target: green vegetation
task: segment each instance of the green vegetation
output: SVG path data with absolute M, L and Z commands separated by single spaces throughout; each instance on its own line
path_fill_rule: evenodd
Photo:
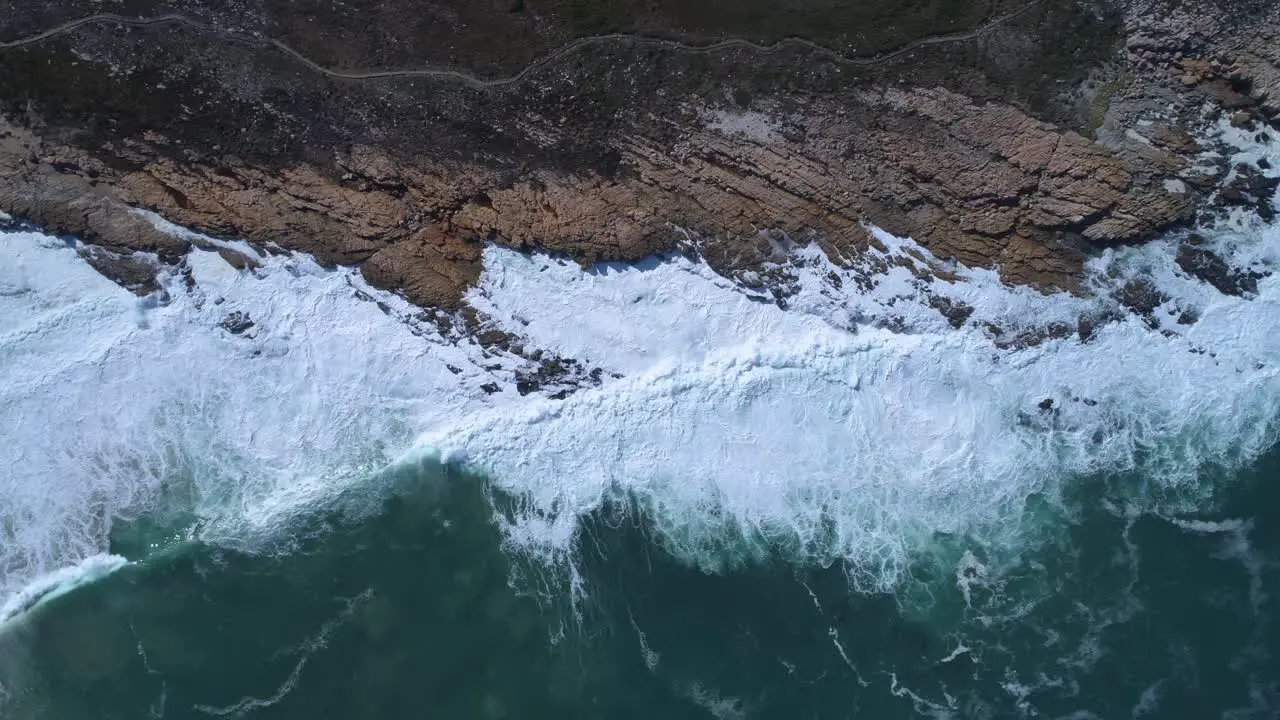
M 568 0 L 565 4 L 565 14 L 572 33 L 579 36 L 606 34 L 623 30 L 630 26 L 634 17 L 633 13 L 623 6 L 622 0 Z
M 1089 137 L 1096 140 L 1097 131 L 1101 126 L 1109 109 L 1111 101 L 1115 94 L 1127 86 L 1131 81 L 1131 75 L 1127 72 L 1123 72 L 1115 78 L 1097 88 L 1091 106 L 1089 129 Z

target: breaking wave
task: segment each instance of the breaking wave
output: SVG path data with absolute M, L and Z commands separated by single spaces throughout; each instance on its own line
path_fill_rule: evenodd
M 992 273 L 941 263 L 907 240 L 874 229 L 887 269 L 869 290 L 857 268 L 833 263 L 815 246 L 793 249 L 778 270 L 787 285 L 786 303 L 762 302 L 694 260 L 677 257 L 641 266 L 601 266 L 585 274 L 570 263 L 490 249 L 471 302 L 508 330 L 539 346 L 625 375 L 595 391 L 467 416 L 426 433 L 419 442 L 449 460 L 484 472 L 523 502 L 502 518 L 513 546 L 554 558 L 571 558 L 585 516 L 607 507 L 628 507 L 643 514 L 664 546 L 687 561 L 717 570 L 765 554 L 818 563 L 846 563 L 858 589 L 894 592 L 920 556 L 936 554 L 944 575 L 978 551 L 993 569 L 1074 512 L 1066 491 L 1102 475 L 1129 475 L 1128 501 L 1149 511 L 1182 512 L 1213 495 L 1202 479 L 1205 469 L 1232 471 L 1253 460 L 1275 442 L 1280 404 L 1280 284 L 1270 273 L 1280 251 L 1280 231 L 1250 215 L 1238 214 L 1199 231 L 1205 244 L 1258 282 L 1255 294 L 1226 295 L 1181 269 L 1175 259 L 1187 232 L 1138 248 L 1112 249 L 1089 263 L 1092 298 L 1003 287 Z M 1132 313 L 1120 301 L 1136 284 L 1154 298 Z M 936 298 L 970 312 L 953 331 Z M 1009 337 L 1022 337 L 1020 347 L 998 348 Z M 1079 330 L 1082 317 L 1109 319 Z M 1258 146 L 1243 136 L 1230 139 L 1255 151 Z
M 1200 232 L 1232 266 L 1257 273 L 1256 291 L 1230 297 L 1182 271 L 1175 260 L 1182 237 L 1110 252 L 1090 261 L 1091 297 L 1001 286 L 995 273 L 939 262 L 909 240 L 875 230 L 882 266 L 870 284 L 854 263 L 833 262 L 814 245 L 790 247 L 776 270 L 785 294 L 751 291 L 685 256 L 583 270 L 556 258 L 488 247 L 471 303 L 483 316 L 526 346 L 597 369 L 597 384 L 560 399 L 512 386 L 526 355 L 445 338 L 431 321 L 399 298 L 367 288 L 354 271 L 323 269 L 304 256 L 255 254 L 255 268 L 236 270 L 211 249 L 191 251 L 182 270 L 162 277 L 163 292 L 139 299 L 101 277 L 78 256 L 75 243 L 25 231 L 0 234 L 0 464 L 12 470 L 0 478 L 0 598 L 12 598 L 31 582 L 111 550 L 113 531 L 159 509 L 181 519 L 169 534 L 259 549 L 288 541 L 289 518 L 374 484 L 387 466 L 435 457 L 482 472 L 514 503 L 497 513 L 513 549 L 559 560 L 572 558 L 586 517 L 612 506 L 640 512 L 663 544 L 685 560 L 714 570 L 764 554 L 820 563 L 846 563 L 858 588 L 893 591 L 919 557 L 936 553 L 950 583 L 966 558 L 986 569 L 1072 512 L 1066 491 L 1086 477 L 1137 471 L 1131 493 L 1142 506 L 1168 513 L 1210 496 L 1201 470 L 1245 465 L 1275 441 L 1280 405 L 1280 280 L 1266 273 L 1280 261 L 1280 231 L 1243 214 Z M 1114 289 L 1136 278 L 1159 290 L 1143 315 L 1116 302 Z M 941 306 L 966 309 L 959 323 L 939 312 Z M 1078 333 L 1081 316 L 1099 320 Z
M 363 293 L 357 274 L 323 269 L 305 257 L 264 257 L 257 272 L 235 270 L 212 251 L 193 251 L 186 261 L 194 286 L 179 272 L 163 278 L 164 292 L 139 299 L 101 276 L 78 257 L 74 243 L 32 232 L 0 233 L 0 437 L 0 463 L 7 469 L 0 477 L 0 598 L 10 597 L 28 583 L 109 550 L 113 535 L 131 522 L 162 512 L 152 544 L 192 537 L 254 549 L 289 542 L 284 530 L 292 516 L 331 501 L 354 484 L 365 482 L 403 451 L 421 428 L 485 400 L 467 394 L 445 364 L 464 352 L 421 338 Z

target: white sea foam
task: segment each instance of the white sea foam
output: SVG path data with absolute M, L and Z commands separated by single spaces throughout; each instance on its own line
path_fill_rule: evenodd
M 597 391 L 469 416 L 425 435 L 422 442 L 488 471 L 500 485 L 529 499 L 539 541 L 570 542 L 577 519 L 609 500 L 638 499 L 676 550 L 700 561 L 726 524 L 792 544 L 819 561 L 855 558 L 870 568 L 877 584 L 891 586 L 909 551 L 937 533 L 989 536 L 990 542 L 1015 542 L 1025 499 L 1033 492 L 1054 497 L 1067 476 L 1128 469 L 1140 463 L 1173 483 L 1189 483 L 1204 463 L 1237 464 L 1269 444 L 1280 408 L 1280 337 L 1266 329 L 1278 320 L 1275 281 L 1267 279 L 1257 300 L 1226 299 L 1204 306 L 1202 321 L 1174 338 L 1152 332 L 1136 318 L 1105 326 L 1085 345 L 1072 337 L 1015 352 L 998 351 L 978 331 L 904 334 L 863 327 L 855 335 L 804 313 L 745 301 L 732 289 L 702 278 L 705 271 L 684 260 L 593 278 L 583 290 L 533 266 L 539 261 L 490 250 L 480 291 L 492 307 L 519 307 L 519 323 L 537 344 L 632 374 Z M 572 333 L 574 306 L 596 308 L 580 322 L 590 333 Z M 1055 400 L 1056 412 L 1039 410 L 1045 398 Z
M 638 267 L 604 266 L 584 274 L 570 264 L 490 248 L 472 303 L 537 346 L 596 363 L 627 377 L 561 402 L 545 400 L 464 417 L 424 434 L 421 443 L 491 475 L 497 484 L 528 501 L 507 525 L 514 544 L 552 555 L 571 552 L 581 517 L 612 501 L 643 508 L 666 544 L 688 560 L 712 566 L 766 544 L 817 562 L 852 561 L 856 580 L 870 589 L 893 590 L 911 557 L 939 536 L 962 537 L 986 549 L 1015 547 L 1027 537 L 1027 499 L 1035 494 L 1053 505 L 1072 478 L 1141 469 L 1167 499 L 1200 497 L 1197 476 L 1209 464 L 1233 469 L 1271 445 L 1280 413 L 1280 279 L 1263 277 L 1256 297 L 1228 297 L 1183 272 L 1174 263 L 1179 237 L 1137 248 L 1110 251 L 1090 264 L 1098 300 L 1006 288 L 990 272 L 951 267 L 960 280 L 934 279 L 929 292 L 972 305 L 974 321 L 957 333 L 921 297 L 921 281 L 903 268 L 892 269 L 870 292 L 854 291 L 854 277 L 832 284 L 829 275 L 843 273 L 814 248 L 799 251 L 788 310 L 755 301 L 696 261 L 676 257 Z M 1115 309 L 1105 298 L 1111 289 L 1136 276 L 1149 277 L 1169 298 L 1152 314 L 1160 333 L 1136 315 L 1098 328 L 1088 343 L 1073 336 L 1014 351 L 997 350 L 979 325 L 988 320 L 1027 329 L 1055 322 L 1074 324 L 1079 313 Z M 1227 224 L 1203 230 L 1233 265 L 1263 269 L 1276 267 L 1280 230 L 1240 214 Z M 895 333 L 859 322 L 893 313 L 910 332 Z M 891 254 L 912 243 L 876 231 Z M 1190 327 L 1176 322 L 1184 309 L 1201 318 Z M 1252 143 L 1224 128 L 1229 142 Z M 918 249 L 921 265 L 937 262 Z
M 94 272 L 67 242 L 31 233 L 0 233 L 0 468 L 0 598 L 9 597 L 29 581 L 104 552 L 112 525 L 163 503 L 179 503 L 203 520 L 205 536 L 228 542 L 252 543 L 278 529 L 290 515 L 324 500 L 383 466 L 410 445 L 418 430 L 438 424 L 447 415 L 488 403 L 478 386 L 487 375 L 464 350 L 415 335 L 399 320 L 356 296 L 357 290 L 372 293 L 351 271 L 326 271 L 304 257 L 270 257 L 256 273 L 236 271 L 213 252 L 194 251 L 188 259 L 197 286 L 190 292 L 177 274 L 165 280 L 169 300 L 135 297 Z M 231 312 L 245 312 L 256 325 L 238 336 L 218 326 Z M 404 304 L 393 297 L 374 293 L 392 311 Z
M 99 554 L 88 557 L 74 565 L 60 568 L 29 583 L 0 606 L 0 624 L 48 600 L 53 599 L 82 585 L 93 582 L 113 572 L 127 564 L 127 559 L 115 555 Z
M 1037 521 L 1025 509 L 1033 493 L 1052 506 L 1074 477 L 1140 468 L 1167 494 L 1197 496 L 1200 467 L 1246 463 L 1273 442 L 1280 405 L 1280 278 L 1261 278 L 1256 297 L 1226 297 L 1176 268 L 1176 240 L 1106 253 L 1091 265 L 1101 300 L 1004 287 L 994 273 L 941 263 L 905 239 L 876 231 L 886 254 L 948 271 L 927 282 L 898 264 L 862 291 L 852 270 L 833 265 L 815 246 L 797 248 L 781 271 L 792 278 L 786 310 L 683 257 L 582 271 L 573 264 L 489 247 L 472 304 L 527 345 L 622 375 L 562 400 L 510 391 L 512 359 L 405 324 L 413 309 L 391 295 L 370 290 L 349 270 L 324 270 L 303 256 L 267 256 L 258 270 L 235 271 L 214 252 L 192 251 L 193 290 L 178 273 L 164 279 L 167 297 L 137 298 L 97 275 L 63 241 L 28 233 L 0 233 L 0 416 L 0 598 L 38 577 L 105 552 L 112 524 L 178 498 L 201 522 L 204 538 L 249 545 L 278 535 L 290 517 L 368 479 L 391 460 L 434 453 L 483 471 L 522 503 L 504 522 L 512 546 L 565 558 L 578 542 L 582 518 L 612 500 L 643 508 L 661 540 L 690 561 L 712 567 L 764 548 L 822 562 L 847 561 L 864 587 L 893 589 L 908 562 L 942 536 L 982 550 L 1017 547 Z M 1017 350 L 998 350 L 982 325 L 997 321 L 1013 335 L 1108 307 L 1107 288 L 1138 273 L 1152 278 L 1169 299 L 1154 314 L 1160 333 L 1135 316 L 1100 326 L 1087 344 L 1073 335 Z M 1239 218 L 1208 235 L 1236 265 L 1265 269 L 1280 264 L 1280 230 Z M 971 321 L 957 331 L 927 302 L 926 293 L 973 307 Z M 238 336 L 217 326 L 230 312 L 246 313 L 256 325 Z M 1189 308 L 1201 317 L 1193 326 L 1175 322 Z M 490 396 L 481 387 L 497 377 L 505 389 Z

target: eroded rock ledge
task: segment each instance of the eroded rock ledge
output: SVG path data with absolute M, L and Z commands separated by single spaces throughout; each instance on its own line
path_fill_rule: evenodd
M 1191 111 L 1164 119 L 1163 133 L 1136 146 L 1128 134 L 1101 145 L 1069 127 L 1040 120 L 985 68 L 1003 44 L 1035 37 L 1036 25 L 1008 28 L 984 47 L 928 48 L 858 75 L 802 53 L 768 58 L 737 50 L 713 57 L 620 47 L 596 49 L 548 68 L 515 88 L 488 90 L 397 82 L 335 84 L 264 50 L 198 37 L 90 27 L 38 46 L 0 51 L 3 73 L 21 72 L 35 62 L 61 63 L 72 77 L 48 88 L 4 86 L 0 150 L 0 208 L 53 231 L 75 233 L 102 247 L 101 268 L 137 250 L 176 260 L 188 241 L 159 231 L 131 209 L 142 207 L 195 230 L 313 254 L 326 263 L 360 265 L 369 281 L 425 306 L 453 310 L 479 274 L 481 242 L 564 253 L 582 262 L 634 260 L 672 248 L 692 233 L 712 267 L 726 274 L 750 272 L 770 258 L 759 231 L 780 230 L 799 240 L 815 239 L 837 262 L 854 257 L 870 243 L 866 222 L 915 239 L 938 256 L 998 270 L 1006 282 L 1075 289 L 1086 253 L 1112 244 L 1136 242 L 1190 217 L 1208 188 L 1182 182 L 1198 148 L 1184 138 Z M 1200 92 L 1265 123 L 1273 116 L 1273 65 L 1247 47 L 1198 36 L 1193 46 L 1204 57 L 1234 53 L 1241 58 L 1219 84 L 1211 61 L 1184 55 L 1169 61 L 1205 70 L 1194 78 L 1141 70 L 1151 59 L 1131 38 L 1164 37 L 1132 15 L 1127 58 L 1135 87 Z M 901 82 L 906 71 L 919 71 L 922 83 Z

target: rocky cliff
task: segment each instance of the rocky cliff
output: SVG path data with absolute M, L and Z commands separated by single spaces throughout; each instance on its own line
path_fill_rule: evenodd
M 1144 0 L 1122 5 L 1059 2 L 870 3 L 855 11 L 818 0 L 736 5 L 743 12 L 692 12 L 699 3 L 386 1 L 334 5 L 253 0 L 213 9 L 195 0 L 129 0 L 108 17 L 95 2 L 9 3 L 0 14 L 0 210 L 96 244 L 95 265 L 143 293 L 149 290 L 139 250 L 176 263 L 191 239 L 158 230 L 137 208 L 201 232 L 314 254 L 326 263 L 359 265 L 372 284 L 401 291 L 420 305 L 454 310 L 479 274 L 482 242 L 565 253 L 581 262 L 632 260 L 677 247 L 698 252 L 723 274 L 744 278 L 776 252 L 763 231 L 818 243 L 835 262 L 851 262 L 872 242 L 866 224 L 913 237 L 937 256 L 997 269 L 1006 282 L 1076 290 L 1083 259 L 1104 246 L 1140 241 L 1199 212 L 1224 173 L 1204 173 L 1187 130 L 1216 110 L 1240 124 L 1272 122 L 1280 105 L 1280 60 L 1271 39 L 1280 23 L 1276 6 L 1240 0 L 1210 8 L 1176 0 Z M 767 8 L 791 7 L 790 21 Z

